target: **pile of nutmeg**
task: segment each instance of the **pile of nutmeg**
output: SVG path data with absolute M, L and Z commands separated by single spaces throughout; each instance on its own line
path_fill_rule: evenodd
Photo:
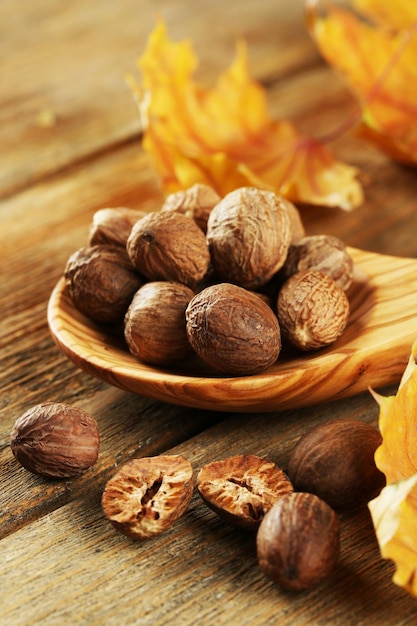
M 110 327 L 122 325 L 127 347 L 140 361 L 155 365 L 171 365 L 195 354 L 218 373 L 235 376 L 257 374 L 277 361 L 284 342 L 300 351 L 314 350 L 332 344 L 344 332 L 349 316 L 349 303 L 346 292 L 352 281 L 354 264 L 342 240 L 328 235 L 306 236 L 299 212 L 293 204 L 272 192 L 252 187 L 239 188 L 221 198 L 209 186 L 197 184 L 189 189 L 169 195 L 160 210 L 148 213 L 126 208 L 103 208 L 94 214 L 87 245 L 70 256 L 65 269 L 66 286 L 74 306 L 87 317 Z
M 182 455 L 170 454 L 136 458 L 122 465 L 107 482 L 101 498 L 102 512 L 116 530 L 133 540 L 148 540 L 166 531 L 187 511 L 196 485 L 202 501 L 225 522 L 253 533 L 258 564 L 264 574 L 287 590 L 302 590 L 318 584 L 333 571 L 338 561 L 340 549 L 340 521 L 337 511 L 364 504 L 384 486 L 385 478 L 375 465 L 374 454 L 381 441 L 381 435 L 373 426 L 356 420 L 344 419 L 317 426 L 300 438 L 291 453 L 285 473 L 274 462 L 253 454 L 241 454 L 208 463 L 200 468 L 195 481 L 192 463 Z M 99 434 L 96 420 L 77 407 L 58 403 L 47 403 L 33 407 L 16 420 L 11 436 L 11 448 L 17 460 L 29 471 L 48 478 L 70 478 L 86 472 L 98 460 Z

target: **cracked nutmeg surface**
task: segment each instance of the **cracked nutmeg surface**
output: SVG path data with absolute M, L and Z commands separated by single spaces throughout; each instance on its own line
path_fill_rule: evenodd
M 265 514 L 280 497 L 293 491 L 292 485 L 284 472 L 272 462 L 255 455 L 243 454 L 212 462 L 202 467 L 197 476 L 197 489 L 204 502 L 223 519 L 234 525 L 256 531 Z
M 332 278 L 317 270 L 302 270 L 293 275 L 284 283 L 279 292 L 277 300 L 277 313 L 283 336 L 294 346 L 299 349 L 305 351 L 317 349 L 334 343 L 342 334 L 346 327 L 350 312 L 349 301 L 343 289 L 340 288 Z
M 277 360 L 281 347 L 281 338 L 278 320 L 274 312 L 260 296 L 236 285 L 225 283 L 210 286 L 195 295 L 186 308 L 186 330 L 191 346 L 201 359 L 217 370 L 229 375 L 249 375 L 263 371 Z
M 350 287 L 353 278 L 354 264 L 343 241 L 336 237 L 327 235 L 313 235 L 304 237 L 290 245 L 285 263 L 283 267 L 283 274 L 287 278 L 299 271 L 310 269 L 314 269 L 320 271 L 329 276 L 345 291 Z
M 284 264 L 292 236 L 291 221 L 286 202 L 272 192 L 250 187 L 243 187 L 230 192 L 214 207 L 208 219 L 207 228 L 207 237 L 213 266 L 222 281 L 233 283 L 249 289 L 255 289 L 266 283 Z
M 158 455 L 160 456 L 138 458 L 124 464 L 114 476 L 107 482 L 102 497 L 102 507 L 104 514 L 116 530 L 134 540 L 144 540 L 160 534 L 170 528 L 173 523 L 183 515 L 187 508 L 191 499 L 193 491 L 193 472 L 191 464 L 186 458 L 180 455 Z

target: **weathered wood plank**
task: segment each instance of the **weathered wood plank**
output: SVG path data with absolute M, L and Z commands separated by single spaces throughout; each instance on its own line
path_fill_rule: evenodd
M 10 194 L 74 163 L 118 145 L 139 134 L 138 117 L 132 95 L 125 81 L 125 73 L 136 72 L 136 60 L 143 52 L 147 38 L 159 16 L 165 20 L 172 39 L 190 38 L 201 61 L 198 75 L 210 84 L 221 70 L 230 64 L 234 55 L 237 38 L 243 37 L 248 41 L 252 71 L 260 80 L 271 81 L 319 60 L 304 26 L 302 9 L 304 0 L 281 3 L 268 0 L 258 3 L 248 1 L 225 3 L 218 0 L 204 5 L 204 20 L 200 8 L 191 9 L 188 0 L 161 1 L 156 8 L 152 0 L 126 0 L 120 3 L 75 0 L 69 8 L 50 0 L 40 0 L 29 4 L 23 0 L 5 0 L 0 5 L 1 86 L 0 103 L 0 196 Z
M 72 502 L 3 540 L 3 618 L 18 626 L 26 623 L 51 625 L 75 620 L 80 624 L 99 624 L 105 615 L 105 624 L 142 624 L 155 626 L 170 623 L 185 625 L 241 623 L 250 626 L 265 624 L 301 625 L 352 624 L 363 626 L 373 623 L 383 626 L 411 624 L 417 619 L 417 605 L 405 592 L 391 583 L 392 565 L 380 560 L 370 518 L 365 507 L 341 515 L 342 547 L 340 561 L 333 577 L 315 589 L 297 594 L 282 591 L 262 575 L 257 566 L 253 534 L 231 528 L 207 509 L 196 492 L 187 513 L 166 534 L 145 543 L 133 543 L 119 535 L 106 521 L 100 509 L 101 477 L 90 483 L 90 489 Z M 329 413 L 318 409 L 284 413 L 280 415 L 234 416 L 172 450 L 188 456 L 197 472 L 204 462 L 244 452 L 267 456 L 285 468 L 291 448 L 303 431 L 327 419 Z M 367 393 L 342 404 L 336 404 L 330 409 L 334 418 L 347 416 L 374 423 L 377 409 Z

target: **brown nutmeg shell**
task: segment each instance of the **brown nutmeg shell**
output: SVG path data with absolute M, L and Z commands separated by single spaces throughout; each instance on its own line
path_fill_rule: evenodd
M 139 287 L 143 284 L 143 280 L 134 269 L 125 250 L 119 246 L 105 245 L 95 245 L 81 248 L 70 256 L 65 269 L 65 279 L 68 292 L 76 309 L 93 320 L 103 323 L 118 323 L 122 321 L 133 296 Z
M 21 465 L 33 473 L 50 478 L 69 478 L 83 473 L 95 464 L 98 456 L 100 436 L 96 420 L 90 415 L 78 407 L 61 403 L 50 402 L 34 406 L 27 411 L 17 419 L 12 430 L 10 443 L 12 452 Z
M 374 456 L 376 449 L 382 442 L 381 434 L 374 426 L 357 420 L 349 419 L 342 419 L 319 425 L 303 435 L 296 445 L 290 457 L 288 468 L 288 474 L 296 490 L 310 492 L 316 494 L 334 508 L 347 508 L 366 503 L 379 492 L 385 484 L 385 475 L 376 467 Z
M 144 362 L 154 364 L 170 364 L 184 359 L 192 353 L 192 349 L 189 343 L 186 332 L 185 311 L 188 304 L 194 295 L 193 291 L 185 285 L 170 281 L 151 281 L 140 288 L 134 296 L 126 314 L 124 322 L 124 336 L 130 352 Z
M 180 190 L 172 193 L 167 196 L 161 210 L 173 211 L 184 214 L 194 220 L 204 233 L 206 232 L 208 218 L 213 208 L 222 199 L 215 190 L 206 184 L 196 183 L 196 184 L 184 190 Z
M 126 249 L 133 265 L 139 273 L 152 281 L 168 280 L 182 283 L 192 288 L 203 279 L 209 267 L 210 261 L 210 256 L 205 236 L 202 231 L 192 219 L 180 213 L 166 210 L 150 213 L 136 223 L 132 230 L 128 239 Z
M 243 187 L 230 192 L 213 208 L 207 223 L 207 236 L 213 267 L 223 281 L 233 283 L 248 289 L 256 289 L 267 282 L 281 267 L 285 260 L 291 239 L 291 222 L 286 203 L 272 192 L 250 187 Z
M 337 237 L 326 235 L 313 235 L 304 237 L 290 245 L 285 263 L 282 272 L 286 279 L 297 272 L 309 269 L 315 269 L 331 277 L 342 289 L 346 291 L 352 283 L 354 267 L 353 260 L 348 251 L 344 243 Z
M 190 302 L 186 310 L 186 325 L 187 335 L 191 345 L 200 358 L 217 370 L 229 375 L 249 375 L 263 371 L 277 360 L 281 347 L 280 329 L 276 315 L 261 297 L 236 285 L 224 283 L 208 287 L 197 294 Z
M 134 225 L 137 221 L 147 214 L 143 211 L 122 207 L 110 207 L 101 209 L 94 213 L 89 232 L 89 245 L 118 245 L 125 249 L 127 240 Z
M 305 493 L 291 493 L 281 497 L 266 514 L 260 525 L 257 535 L 257 553 L 259 566 L 265 574 L 284 589 L 295 591 L 305 590 L 318 584 L 331 573 L 337 562 L 340 550 L 340 525 L 336 513 L 322 500 L 313 494 Z

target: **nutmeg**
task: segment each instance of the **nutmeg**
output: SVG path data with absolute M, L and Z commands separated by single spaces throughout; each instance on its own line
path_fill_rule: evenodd
M 166 198 L 161 210 L 175 211 L 181 213 L 194 220 L 197 225 L 206 233 L 208 218 L 213 208 L 222 199 L 213 188 L 208 185 L 200 183 L 196 184 L 186 189 L 171 193 Z
M 201 497 L 206 504 L 223 519 L 233 525 L 250 530 L 257 530 L 265 514 L 282 495 L 293 492 L 293 487 L 284 472 L 272 462 L 258 456 L 250 454 L 242 454 L 209 463 L 203 466 L 197 476 L 197 488 Z
M 147 214 L 135 224 L 128 239 L 126 248 L 132 263 L 139 273 L 143 275 L 151 281 L 168 280 L 182 283 L 192 288 L 204 278 L 210 263 L 210 256 L 205 235 L 192 219 L 180 213 L 168 211 L 160 211 Z
M 283 336 L 296 348 L 303 351 L 314 350 L 334 343 L 342 334 L 346 327 L 350 312 L 349 301 L 345 293 L 335 282 L 332 278 L 316 270 L 303 270 L 293 275 L 284 283 L 279 292 L 277 300 L 277 313 Z
M 106 517 L 116 530 L 134 540 L 142 540 L 149 539 L 165 531 L 185 513 L 191 499 L 193 491 L 193 471 L 190 461 L 181 455 L 160 455 L 152 457 L 144 457 L 132 460 L 122 466 L 106 484 L 102 497 L 102 509 Z
M 290 245 L 285 263 L 283 267 L 283 274 L 287 278 L 299 271 L 310 269 L 318 270 L 332 278 L 343 290 L 347 290 L 351 284 L 353 276 L 354 265 L 353 260 L 348 252 L 344 243 L 337 237 L 322 234 L 303 237 Z
M 376 466 L 374 458 L 375 451 L 382 441 L 379 431 L 371 425 L 354 419 L 340 419 L 319 425 L 303 435 L 297 443 L 290 457 L 288 468 L 288 474 L 296 490 L 310 492 L 316 494 L 334 508 L 347 508 L 366 503 L 380 491 L 385 484 L 385 476 Z
M 185 310 L 194 295 L 193 291 L 185 285 L 170 281 L 152 281 L 142 286 L 134 296 L 126 314 L 124 324 L 124 335 L 130 352 L 144 362 L 154 364 L 170 364 L 181 360 L 189 356 L 192 351 L 186 332 Z
M 317 585 L 332 572 L 337 562 L 340 550 L 340 525 L 336 513 L 322 500 L 314 494 L 304 493 L 291 493 L 281 497 L 266 514 L 260 525 L 257 535 L 257 555 L 259 565 L 264 574 L 286 590 L 301 591 Z
M 117 323 L 122 322 L 128 307 L 135 292 L 143 284 L 143 280 L 134 269 L 125 250 L 119 246 L 101 245 L 82 247 L 72 254 L 68 260 L 65 270 L 65 279 L 68 292 L 76 309 L 93 320 L 104 323 Z
M 213 208 L 207 223 L 207 238 L 213 266 L 222 281 L 233 283 L 248 289 L 256 289 L 267 282 L 284 264 L 291 238 L 291 223 L 286 203 L 278 196 L 272 192 L 250 187 L 244 187 L 235 190 L 228 194 Z
M 99 244 L 114 245 L 118 245 L 124 248 L 133 226 L 137 221 L 146 215 L 145 211 L 136 210 L 124 207 L 111 207 L 98 210 L 94 213 L 89 232 L 89 238 L 88 242 L 90 246 Z
M 12 452 L 21 465 L 33 473 L 50 478 L 67 478 L 76 476 L 83 473 L 95 464 L 98 456 L 100 438 L 97 422 L 93 417 L 78 407 L 62 403 L 51 402 L 33 406 L 17 419 L 12 430 L 10 443 Z
M 276 315 L 261 297 L 236 285 L 224 283 L 207 287 L 193 297 L 186 309 L 186 330 L 191 346 L 201 359 L 225 375 L 249 375 L 263 371 L 277 360 L 281 347 L 280 329 Z

